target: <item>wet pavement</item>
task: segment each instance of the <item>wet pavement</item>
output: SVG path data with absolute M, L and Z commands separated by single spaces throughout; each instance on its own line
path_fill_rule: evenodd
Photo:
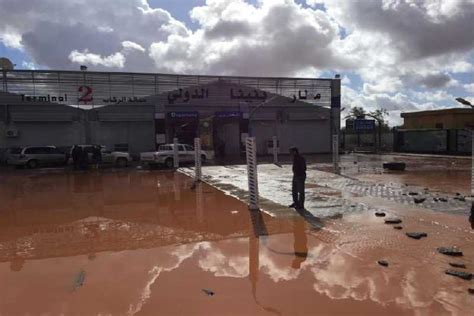
M 438 246 L 459 246 L 465 254 L 454 261 L 466 264 L 468 271 L 474 272 L 474 234 L 465 217 L 445 212 L 433 212 L 428 208 L 392 200 L 374 190 L 372 195 L 340 189 L 334 183 L 343 182 L 339 177 L 316 170 L 308 180 L 308 210 L 298 212 L 284 207 L 289 197 L 286 187 L 290 180 L 282 169 L 272 166 L 259 166 L 259 170 L 266 171 L 260 184 L 265 212 L 251 212 L 240 200 L 246 197 L 245 167 L 204 167 L 205 179 L 228 194 L 204 183 L 194 186 L 191 178 L 175 171 L 107 170 L 83 174 L 59 170 L 21 170 L 0 174 L 0 315 L 46 314 L 183 315 L 301 315 L 354 313 L 368 315 L 422 315 L 467 314 L 474 309 L 474 299 L 466 290 L 474 283 L 443 274 L 453 259 L 436 253 Z M 374 209 L 384 209 L 388 215 L 401 217 L 404 230 L 397 231 L 372 214 Z M 410 230 L 422 230 L 429 235 L 421 241 L 413 240 L 403 235 Z M 389 263 L 388 267 L 379 266 L 376 261 L 384 259 Z M 359 181 L 343 177 L 344 181 Z M 452 204 L 454 212 L 459 205 Z

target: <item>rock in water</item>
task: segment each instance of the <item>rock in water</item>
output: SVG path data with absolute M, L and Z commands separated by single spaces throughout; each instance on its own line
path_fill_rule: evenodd
M 383 212 L 377 212 L 376 211 L 375 216 L 380 217 L 384 217 L 387 215 Z
M 406 233 L 407 236 L 414 239 L 418 239 L 418 240 L 424 237 L 427 237 L 427 234 L 423 232 L 410 232 Z
M 213 296 L 215 293 L 213 291 L 206 289 L 202 289 L 202 290 L 205 294 L 209 296 Z
M 404 228 L 401 226 L 394 226 L 393 228 L 397 230 L 401 230 Z
M 73 291 L 74 289 L 74 291 L 83 286 L 83 285 L 85 281 L 85 272 L 86 271 L 82 270 L 76 275 L 74 282 Z
M 419 194 L 416 192 L 410 192 L 408 193 L 410 196 L 414 196 Z
M 446 248 L 448 247 L 441 247 L 437 248 L 438 252 L 445 255 L 452 256 L 463 256 L 463 252 L 460 250 L 456 248 L 452 247 Z
M 455 268 L 459 268 L 466 269 L 466 265 L 465 264 L 457 263 L 449 263 L 449 265 Z
M 414 198 L 414 202 L 417 204 L 423 203 L 426 199 L 427 198 Z
M 377 263 L 382 266 L 387 267 L 389 266 L 389 263 L 385 260 L 379 260 Z
M 402 223 L 402 220 L 397 218 L 387 218 L 385 221 L 386 224 L 398 224 Z
M 451 270 L 447 270 L 444 272 L 448 275 L 449 275 L 461 278 L 468 281 L 472 280 L 473 275 L 470 273 L 469 273 L 462 271 Z

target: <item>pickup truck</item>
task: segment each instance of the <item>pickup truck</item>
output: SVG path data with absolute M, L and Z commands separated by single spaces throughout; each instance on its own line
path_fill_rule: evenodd
M 125 152 L 113 151 L 108 151 L 105 147 L 101 145 L 102 164 L 112 164 L 116 166 L 122 168 L 127 167 L 131 160 L 132 160 L 129 153 Z M 77 145 L 88 153 L 89 162 L 92 161 L 92 154 L 94 145 Z M 71 157 L 72 155 L 72 147 L 68 156 Z M 71 163 L 73 158 L 70 158 Z
M 152 152 L 146 152 L 140 153 L 140 161 L 145 164 L 152 165 L 163 165 L 168 168 L 172 168 L 174 165 L 174 145 L 172 144 L 159 145 L 158 151 Z M 189 145 L 183 144 L 178 144 L 178 151 L 179 163 L 193 163 L 195 159 L 195 152 L 193 147 Z M 201 162 L 204 164 L 210 157 L 209 153 L 201 150 Z

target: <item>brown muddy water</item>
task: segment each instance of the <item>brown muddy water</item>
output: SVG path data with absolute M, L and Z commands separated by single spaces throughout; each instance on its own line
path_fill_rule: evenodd
M 445 275 L 444 271 L 452 260 L 467 264 L 468 271 L 474 272 L 474 236 L 464 218 L 443 214 L 421 213 L 416 217 L 403 217 L 406 229 L 422 229 L 430 235 L 424 240 L 411 240 L 371 214 L 355 214 L 336 219 L 320 220 L 321 229 L 309 224 L 307 214 L 288 219 L 278 219 L 259 212 L 249 212 L 245 204 L 205 184 L 193 188 L 192 179 L 178 173 L 159 171 L 112 171 L 77 173 L 38 171 L 18 171 L 0 174 L 0 315 L 104 315 L 336 315 L 345 314 L 368 315 L 420 315 L 471 314 L 474 309 L 474 297 L 466 292 L 474 283 Z M 436 246 L 455 245 L 463 248 L 464 258 L 451 259 L 435 253 Z M 376 262 L 383 258 L 390 263 L 389 267 L 380 267 Z

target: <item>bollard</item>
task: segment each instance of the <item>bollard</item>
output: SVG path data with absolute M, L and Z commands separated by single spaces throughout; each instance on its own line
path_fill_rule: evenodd
M 195 164 L 195 182 L 200 182 L 201 180 L 202 171 L 201 169 L 202 165 L 201 156 L 201 145 L 200 138 L 195 138 L 194 141 Z
M 278 141 L 276 136 L 273 136 L 273 156 L 274 164 L 278 165 Z
M 179 159 L 178 144 L 178 140 L 175 136 L 175 138 L 173 138 L 173 159 L 174 167 L 175 169 L 179 168 Z
M 256 155 L 256 141 L 255 137 L 246 137 L 246 148 L 247 170 L 248 181 L 249 193 L 249 210 L 259 210 L 258 179 L 257 162 Z
M 340 174 L 339 159 L 339 138 L 338 134 L 334 134 L 332 143 L 333 145 L 333 165 L 334 173 L 339 174 Z

